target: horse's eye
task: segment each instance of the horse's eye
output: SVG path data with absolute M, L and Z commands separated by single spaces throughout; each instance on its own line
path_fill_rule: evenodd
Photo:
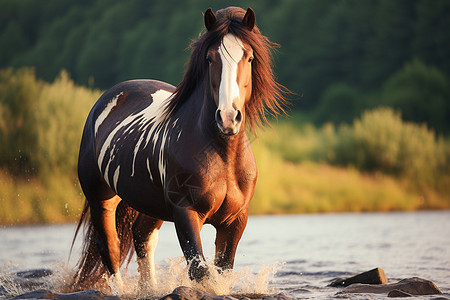
M 248 61 L 250 64 L 254 59 L 253 55 L 252 57 L 249 58 Z
M 210 55 L 209 54 L 206 58 L 206 60 L 210 65 L 212 63 L 212 59 Z

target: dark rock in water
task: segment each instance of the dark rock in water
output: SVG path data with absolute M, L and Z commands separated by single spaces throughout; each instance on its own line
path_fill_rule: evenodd
M 405 297 L 412 297 L 414 296 L 410 294 L 402 291 L 400 290 L 394 289 L 396 290 L 393 290 L 388 293 L 388 297 L 392 298 Z
M 264 300 L 294 300 L 294 299 L 282 293 L 277 294 L 272 296 L 265 296 L 260 299 Z
M 12 300 L 25 299 L 54 299 L 54 295 L 52 292 L 45 290 L 37 290 L 31 292 L 14 297 Z
M 267 295 L 250 295 L 247 297 L 243 296 L 239 298 L 236 298 L 232 296 L 221 296 L 205 292 L 195 289 L 183 286 L 179 286 L 172 293 L 161 298 L 160 300 L 195 300 L 199 299 L 206 300 L 239 300 L 250 299 L 273 300 L 294 300 L 282 293 L 275 295 L 271 296 Z
M 226 299 L 231 300 L 236 300 L 236 298 L 228 296 L 220 296 L 195 289 L 184 286 L 180 286 L 175 289 L 172 293 L 161 298 L 160 300 L 192 300 L 196 299 L 213 300 L 222 300 Z
M 35 269 L 33 270 L 24 271 L 18 272 L 17 271 L 16 276 L 23 278 L 40 278 L 49 276 L 53 274 L 53 271 L 48 269 Z
M 46 281 L 46 278 L 54 273 L 48 269 L 34 269 L 36 270 L 31 270 L 18 272 L 10 275 L 9 281 L 15 286 L 25 290 L 30 290 L 42 288 Z M 7 293 L 7 288 L 0 282 L 0 295 L 5 296 Z
M 28 293 L 12 298 L 12 300 L 33 299 L 45 299 L 68 300 L 74 300 L 78 299 L 83 300 L 94 300 L 98 299 L 111 300 L 120 300 L 120 297 L 106 295 L 96 290 L 89 290 L 66 294 L 56 294 L 46 290 L 39 290 Z
M 353 284 L 357 283 L 366 284 L 386 284 L 388 281 L 386 277 L 383 269 L 379 268 L 376 268 L 371 270 L 354 276 L 346 279 L 339 278 L 333 281 L 330 285 L 330 286 L 334 287 L 338 287 L 342 286 L 346 287 Z
M 430 295 L 441 294 L 441 292 L 432 281 L 414 277 L 412 278 L 402 280 L 397 283 L 385 284 L 381 285 L 363 284 L 355 284 L 350 286 L 346 288 L 337 294 L 360 293 L 373 293 L 380 294 L 389 293 L 396 290 L 412 295 Z

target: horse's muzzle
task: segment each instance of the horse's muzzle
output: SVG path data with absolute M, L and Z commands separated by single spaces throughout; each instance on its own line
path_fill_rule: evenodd
M 223 134 L 228 135 L 235 135 L 239 133 L 240 127 L 242 123 L 242 114 L 240 110 L 231 109 L 223 111 L 219 109 L 216 111 L 215 118 L 218 127 Z

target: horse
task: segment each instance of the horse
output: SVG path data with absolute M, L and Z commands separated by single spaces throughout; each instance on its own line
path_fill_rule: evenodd
M 281 115 L 284 111 L 286 88 L 276 82 L 272 67 L 272 49 L 277 46 L 261 33 L 255 23 L 255 12 L 250 8 L 227 7 L 214 13 L 210 7 L 204 14 L 205 29 L 197 40 L 191 43 L 192 52 L 183 80 L 177 87 L 157 80 L 132 80 L 119 83 L 104 93 L 93 106 L 86 120 L 81 141 L 78 164 L 79 181 L 86 200 L 75 234 L 74 241 L 81 225 L 86 225 L 82 253 L 74 279 L 75 285 L 80 287 L 99 280 L 105 274 L 114 280 L 119 287 L 124 286 L 120 271 L 121 265 L 136 252 L 141 285 L 156 287 L 154 253 L 158 238 L 158 231 L 164 221 L 173 221 L 182 251 L 186 260 L 190 279 L 200 281 L 208 274 L 203 253 L 200 232 L 203 224 L 211 224 L 216 230 L 214 263 L 218 270 L 232 269 L 237 246 L 247 222 L 250 201 L 253 195 L 257 178 L 257 167 L 245 127 L 251 128 L 256 136 L 255 127 L 268 122 L 266 114 Z

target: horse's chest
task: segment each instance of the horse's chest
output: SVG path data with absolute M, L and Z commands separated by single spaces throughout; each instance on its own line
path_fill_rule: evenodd
M 256 167 L 243 165 L 228 166 L 218 163 L 216 170 L 210 170 L 209 176 L 205 176 L 207 180 L 205 187 L 205 191 L 206 191 L 204 200 L 208 205 L 205 206 L 205 216 L 210 219 L 218 220 L 227 219 L 231 216 L 238 214 L 243 209 L 247 208 L 254 191 L 254 186 L 256 182 Z

